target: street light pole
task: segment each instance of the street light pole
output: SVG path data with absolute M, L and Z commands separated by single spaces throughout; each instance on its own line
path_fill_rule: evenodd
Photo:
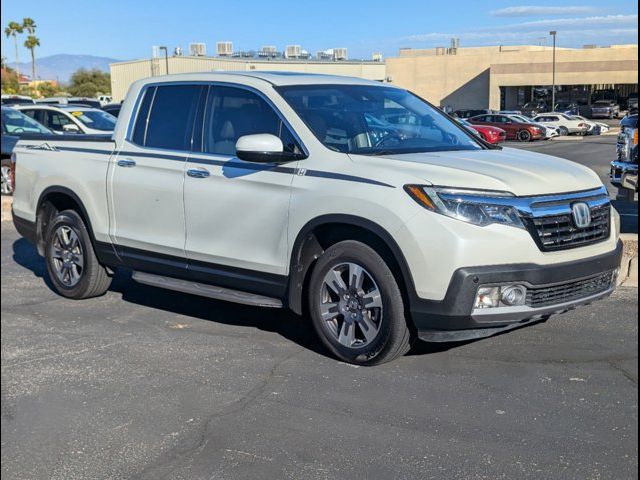
M 555 99 L 556 89 L 556 37 L 557 31 L 550 31 L 550 34 L 553 38 L 553 49 L 552 72 L 552 103 L 551 107 L 552 111 L 555 111 L 555 107 L 556 103 Z
M 161 46 L 160 45 L 159 50 L 164 50 L 165 56 L 165 60 L 166 72 L 167 76 L 169 73 L 168 54 L 168 50 L 166 46 Z

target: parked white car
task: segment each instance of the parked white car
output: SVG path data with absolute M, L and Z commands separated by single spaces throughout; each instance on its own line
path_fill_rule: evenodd
M 309 318 L 324 345 L 340 360 L 371 366 L 406 354 L 415 338 L 436 342 L 475 339 L 531 324 L 609 295 L 614 290 L 622 252 L 617 216 L 602 181 L 593 170 L 566 160 L 519 149 L 489 146 L 445 114 L 404 89 L 372 81 L 340 76 L 262 72 L 222 73 L 214 72 L 153 77 L 135 82 L 129 90 L 112 137 L 51 136 L 45 140 L 20 140 L 15 148 L 13 219 L 18 231 L 43 254 L 52 288 L 63 296 L 80 300 L 107 292 L 115 268 L 133 269 L 133 279 L 148 285 L 257 306 L 290 309 Z
M 533 118 L 534 122 L 557 127 L 561 136 L 565 136 L 571 134 L 586 135 L 588 128 L 584 121 L 575 119 L 568 115 L 557 112 L 550 113 L 545 113 L 537 115 Z
M 543 138 L 546 140 L 559 136 L 560 132 L 558 128 L 548 124 L 544 124 L 536 122 L 530 118 L 520 114 L 507 114 L 507 116 L 517 122 L 529 123 L 539 127 L 543 130 L 544 136 Z
M 572 118 L 582 121 L 588 126 L 587 134 L 594 134 L 594 132 L 599 126 L 599 133 L 601 134 L 606 133 L 610 130 L 610 126 L 602 122 L 598 122 L 591 120 L 579 115 L 571 115 Z
M 116 124 L 116 118 L 112 115 L 104 111 L 98 109 L 70 104 L 64 105 L 35 104 L 37 105 L 21 105 L 14 107 L 55 132 L 60 133 L 103 134 L 108 134 L 113 132 Z

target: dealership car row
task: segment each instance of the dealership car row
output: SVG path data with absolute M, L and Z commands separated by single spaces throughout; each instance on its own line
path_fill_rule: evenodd
M 2 195 L 11 194 L 10 159 L 11 152 L 18 139 L 24 135 L 73 134 L 110 135 L 113 131 L 122 103 L 111 103 L 111 98 L 107 96 L 96 98 L 74 97 L 53 97 L 34 100 L 30 97 L 19 95 L 2 95 Z M 454 111 L 451 115 L 465 128 L 487 143 L 498 144 L 507 141 L 529 142 L 571 135 L 597 135 L 609 132 L 609 125 L 593 120 L 594 117 L 614 118 L 621 115 L 619 106 L 607 101 L 595 102 L 588 114 L 591 120 L 578 113 L 585 113 L 572 104 L 558 103 L 554 112 L 544 112 L 546 105 L 527 104 L 520 111 L 495 111 L 483 109 L 463 109 Z

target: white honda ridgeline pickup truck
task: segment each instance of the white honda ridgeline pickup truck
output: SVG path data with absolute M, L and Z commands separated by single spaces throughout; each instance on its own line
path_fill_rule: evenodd
M 619 219 L 598 176 L 589 169 L 563 159 L 485 144 L 436 108 L 406 90 L 370 81 L 334 76 L 258 72 L 185 74 L 139 80 L 129 91 L 112 137 L 62 136 L 20 140 L 15 149 L 13 219 L 20 234 L 37 245 L 57 293 L 78 300 L 104 294 L 117 266 L 133 270 L 133 280 L 158 287 L 261 307 L 285 307 L 311 318 L 319 337 L 335 356 L 348 362 L 370 365 L 389 361 L 407 352 L 415 338 L 436 342 L 476 339 L 539 321 L 609 295 L 615 287 L 621 253 Z

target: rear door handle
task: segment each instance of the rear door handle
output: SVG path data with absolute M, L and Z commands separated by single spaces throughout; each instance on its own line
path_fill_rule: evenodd
M 206 178 L 210 176 L 210 172 L 205 169 L 191 169 L 187 170 L 187 175 L 194 178 Z
M 117 161 L 117 165 L 121 167 L 132 167 L 136 166 L 136 162 L 134 160 L 130 159 L 122 159 Z

